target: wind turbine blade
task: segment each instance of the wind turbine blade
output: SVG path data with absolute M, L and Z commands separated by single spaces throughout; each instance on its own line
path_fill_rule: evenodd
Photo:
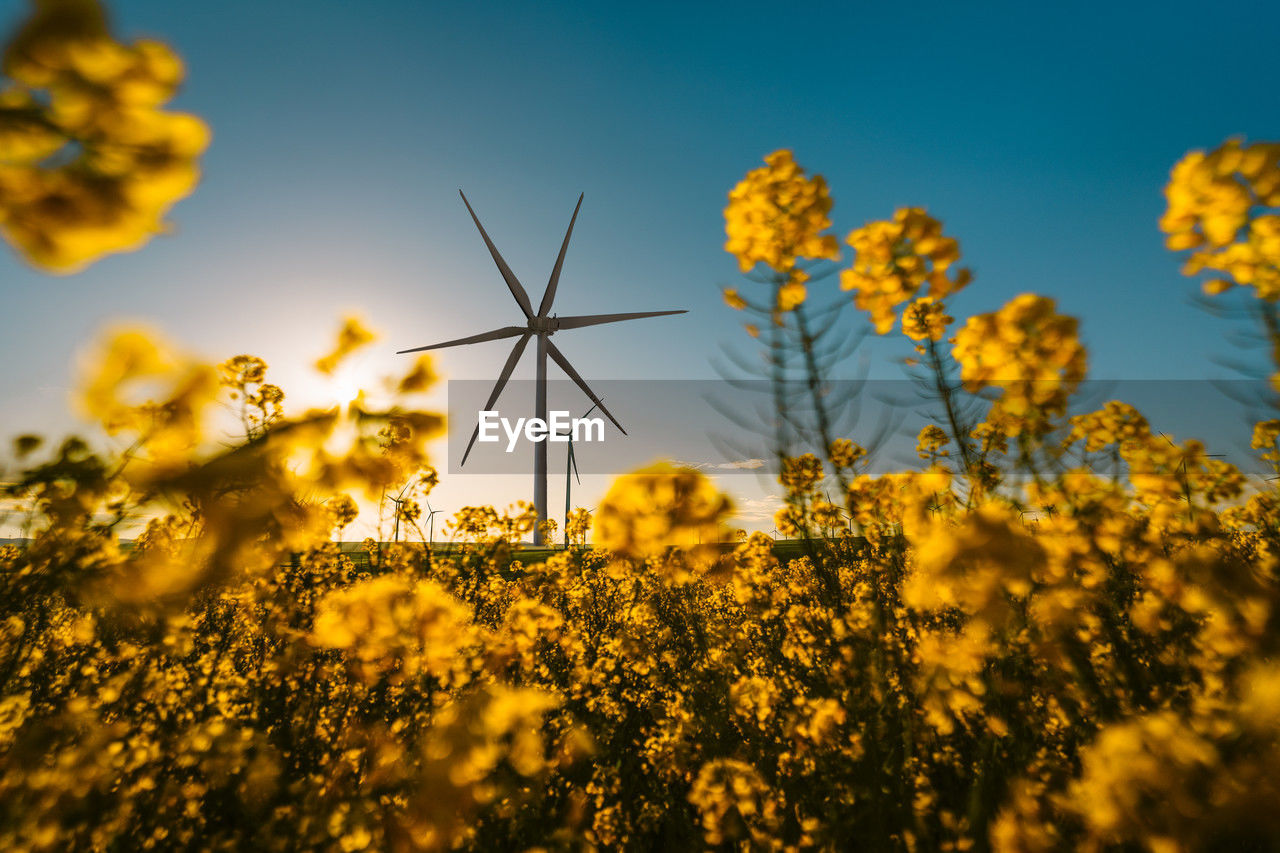
M 626 431 L 612 414 L 608 410 L 573 367 L 567 359 L 551 341 L 546 341 L 547 350 L 551 357 L 600 409 L 625 436 Z
M 509 288 L 527 318 L 534 317 L 528 295 L 492 242 L 468 202 L 461 190 L 460 195 L 479 230 L 485 243 Z
M 558 328 L 563 330 L 644 318 L 680 314 L 687 313 L 686 309 L 671 311 L 644 312 L 615 314 L 587 315 L 558 318 Z
M 568 450 L 568 460 L 572 467 L 576 480 L 580 486 L 581 482 L 575 455 L 574 456 L 573 444 L 570 440 Z
M 583 198 L 581 193 L 566 233 L 565 237 L 539 308 L 538 316 L 545 317 L 550 309 L 555 296 L 567 248 Z
M 472 336 L 431 345 L 400 351 L 396 354 L 402 354 L 449 347 L 508 338 L 527 332 L 527 327 L 508 326 Z
M 508 381 L 532 333 L 526 332 L 514 346 L 484 408 L 490 410 Z M 479 423 L 476 424 L 459 466 L 464 465 L 478 437 Z

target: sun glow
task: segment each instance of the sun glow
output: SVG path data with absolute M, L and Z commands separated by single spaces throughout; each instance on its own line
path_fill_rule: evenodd
M 298 371 L 291 385 L 286 402 L 286 408 L 291 411 L 328 410 L 336 408 L 343 412 L 364 393 L 370 392 L 378 387 L 379 375 L 369 364 L 370 358 L 353 357 L 328 376 L 308 368 Z M 282 370 L 282 374 L 292 371 Z
M 344 410 L 360 397 L 363 388 L 371 383 L 362 381 L 365 377 L 352 365 L 348 365 L 335 372 L 333 376 L 328 378 L 327 383 L 332 402 L 337 405 L 341 406 Z

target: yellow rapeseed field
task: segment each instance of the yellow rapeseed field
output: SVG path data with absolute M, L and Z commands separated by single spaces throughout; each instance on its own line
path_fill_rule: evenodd
M 573 513 L 570 548 L 526 566 L 512 547 L 536 522 L 530 508 L 465 507 L 448 523 L 452 551 L 371 542 L 359 563 L 334 543 L 358 515 L 354 496 L 427 495 L 437 479 L 425 449 L 444 419 L 412 404 L 434 379 L 426 357 L 398 379 L 398 403 L 289 415 L 263 361 L 248 354 L 208 364 L 135 329 L 108 335 L 79 389 L 81 407 L 122 450 L 96 453 L 88 441 L 19 437 L 7 500 L 30 540 L 0 548 L 0 850 L 16 851 L 171 849 L 318 850 L 562 849 L 1233 850 L 1280 847 L 1280 479 L 1255 485 L 1195 440 L 1172 441 L 1122 400 L 1071 418 L 1067 404 L 1088 371 L 1075 320 L 1035 293 L 957 324 L 945 301 L 971 281 L 957 242 L 924 209 L 906 208 L 847 235 L 854 257 L 838 280 L 881 335 L 899 329 L 924 370 L 935 372 L 947 416 L 919 434 L 923 470 L 874 475 L 853 436 L 782 460 L 780 531 L 807 541 L 803 556 L 779 560 L 771 537 L 731 531 L 732 502 L 697 471 L 660 465 L 619 478 L 594 513 Z M 31 262 L 59 271 L 138 245 L 193 183 L 207 135 L 199 119 L 162 112 L 182 67 L 163 44 L 116 44 L 87 3 L 43 4 L 5 54 L 11 85 L 0 94 L 0 230 Z M 1231 141 L 1174 166 L 1161 226 L 1210 293 L 1250 287 L 1280 370 L 1280 145 Z M 814 287 L 801 261 L 836 260 L 828 187 L 779 150 L 729 194 L 726 247 L 747 271 L 767 267 L 765 308 L 779 324 L 801 315 Z M 981 422 L 968 423 L 951 403 L 948 371 L 991 400 Z M 1251 445 L 1280 478 L 1280 419 L 1257 423 Z M 372 335 L 351 319 L 319 369 L 331 370 Z M 209 422 L 230 403 L 244 428 L 233 447 L 210 441 Z M 51 167 L 46 155 L 71 139 L 83 158 Z M 398 506 L 407 530 L 421 518 L 416 497 Z M 140 517 L 146 528 L 126 548 L 119 531 Z

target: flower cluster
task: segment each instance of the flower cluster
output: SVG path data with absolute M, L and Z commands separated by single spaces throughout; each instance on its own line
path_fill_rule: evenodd
M 1072 428 L 1068 441 L 1084 440 L 1087 451 L 1097 451 L 1109 445 L 1126 446 L 1135 441 L 1147 441 L 1152 434 L 1145 418 L 1132 406 L 1121 401 L 1114 400 L 1106 403 L 1102 409 L 1091 413 L 1074 416 L 1070 419 Z
M 987 421 L 999 422 L 1008 435 L 1016 435 L 1024 431 L 1035 433 L 1046 428 L 1048 416 L 1063 413 L 1068 398 L 1086 375 L 1086 352 L 1079 340 L 1076 319 L 1056 313 L 1055 300 L 1033 294 L 1021 294 L 996 312 L 971 317 L 955 336 L 954 357 L 960 363 L 962 379 L 970 390 L 996 386 L 1002 393 Z
M 856 251 L 852 267 L 841 272 L 840 285 L 842 289 L 855 291 L 854 302 L 858 308 L 869 312 L 877 334 L 888 333 L 898 318 L 895 310 L 899 305 L 916 300 L 904 315 L 904 331 L 914 339 L 930 338 L 937 341 L 949 319 L 942 312 L 941 301 L 965 287 L 972 280 L 969 270 L 953 266 L 960 258 L 959 242 L 942 234 L 942 223 L 919 208 L 899 208 L 892 220 L 872 222 L 849 233 L 847 243 Z M 918 293 L 927 286 L 926 292 L 917 300 Z
M 831 226 L 830 213 L 832 201 L 823 176 L 807 177 L 789 150 L 779 150 L 765 157 L 766 166 L 751 171 L 729 194 L 729 201 L 724 213 L 728 239 L 724 248 L 736 258 L 742 271 L 748 272 L 761 262 L 783 277 L 776 296 L 776 310 L 788 312 L 805 301 L 808 275 L 796 265 L 800 259 L 835 259 L 840 255 L 835 237 L 821 233 Z M 742 307 L 735 290 L 724 297 L 732 307 Z
M 461 651 L 471 644 L 470 614 L 438 584 L 398 574 L 387 574 L 332 591 L 316 603 L 312 640 L 319 647 L 347 650 L 349 660 L 373 681 L 391 672 L 398 678 L 410 678 L 428 672 L 445 685 L 454 684 L 453 670 Z
M 1243 144 L 1238 140 L 1229 140 L 1210 152 L 1192 151 L 1174 167 L 1166 190 L 1167 207 L 1159 226 L 1168 234 L 1167 245 L 1172 250 L 1194 250 L 1183 268 L 1189 276 L 1205 271 L 1220 274 L 1204 281 L 1205 292 L 1215 294 L 1237 285 L 1254 288 L 1258 298 L 1271 302 L 1280 299 L 1280 143 Z
M 196 162 L 209 143 L 209 131 L 197 117 L 163 110 L 183 78 L 182 63 L 166 45 L 146 39 L 127 46 L 112 39 L 102 8 L 93 0 L 71 3 L 40 3 L 4 51 L 4 71 L 10 80 L 0 91 L 0 231 L 32 263 L 52 271 L 73 272 L 106 253 L 135 250 L 165 228 L 163 218 L 171 206 L 193 190 L 199 174 Z
M 731 511 L 731 503 L 710 481 L 694 470 L 661 463 L 617 479 L 597 508 L 594 519 L 594 535 L 601 545 L 621 555 L 638 559 L 662 555 L 674 547 L 685 551 L 698 564 L 704 565 L 714 559 L 716 545 L 724 536 L 724 524 Z

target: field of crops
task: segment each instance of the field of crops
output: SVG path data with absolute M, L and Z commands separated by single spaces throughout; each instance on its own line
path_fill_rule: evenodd
M 570 548 L 525 549 L 538 518 L 530 505 L 464 507 L 424 537 L 420 503 L 440 481 L 427 450 L 445 421 L 419 403 L 436 376 L 426 355 L 394 379 L 395 401 L 295 413 L 260 357 L 202 360 L 136 330 L 106 336 L 75 393 L 96 431 L 82 439 L 18 435 L 5 464 L 4 518 L 23 538 L 0 547 L 0 850 L 810 850 L 1277 850 L 1280 832 L 1280 418 L 1241 427 L 1269 478 L 1250 478 L 1192 437 L 1170 435 L 1119 399 L 1080 415 L 1067 410 L 1089 367 L 1076 321 L 1045 296 L 1025 292 L 993 312 L 953 319 L 947 300 L 972 283 L 957 240 L 921 208 L 905 208 L 850 232 L 837 288 L 879 335 L 896 335 L 938 418 L 918 433 L 919 469 L 873 473 L 859 436 L 839 434 L 816 397 L 811 425 L 775 444 L 778 537 L 735 527 L 733 500 L 699 470 L 662 463 L 619 477 L 595 509 L 570 514 Z M 182 69 L 159 42 L 115 43 L 88 3 L 43 4 L 6 51 L 0 109 L 0 205 L 5 236 L 35 265 L 64 269 L 136 243 L 192 185 L 205 138 L 200 120 L 163 111 Z M 820 387 L 827 377 L 813 312 L 815 264 L 836 262 L 829 187 L 777 150 L 728 193 L 726 248 L 756 280 L 723 296 L 760 347 Z M 1232 140 L 1173 164 L 1161 229 L 1211 299 L 1235 289 L 1276 370 L 1280 363 L 1280 145 Z M 362 506 L 386 506 L 394 494 L 398 541 L 350 543 Z M 318 370 L 330 371 L 373 337 L 351 319 Z M 240 434 L 230 443 L 210 426 L 230 410 Z M 1275 414 L 1276 398 L 1261 384 L 1257 405 Z M 47 159 L 64 144 L 79 152 L 66 162 Z

